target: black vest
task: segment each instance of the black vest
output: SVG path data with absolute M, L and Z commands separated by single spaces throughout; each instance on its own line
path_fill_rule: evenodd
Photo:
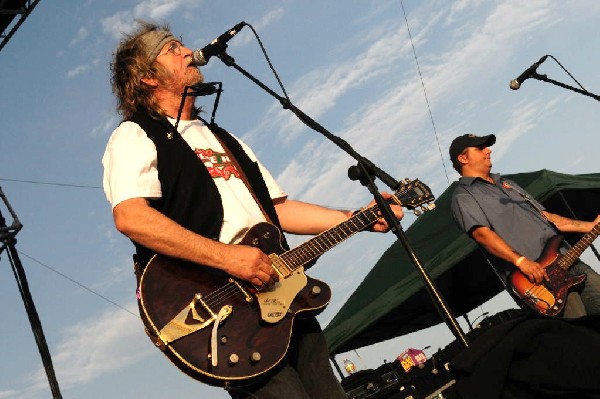
M 167 119 L 156 120 L 143 113 L 138 112 L 129 120 L 140 126 L 156 146 L 158 176 L 161 186 L 162 198 L 149 201 L 151 206 L 189 230 L 208 238 L 218 240 L 223 220 L 223 210 L 221 197 L 215 184 L 206 167 L 195 153 L 177 132 L 170 141 L 167 137 L 167 133 L 175 129 Z M 235 158 L 246 175 L 251 186 L 261 205 L 273 223 L 281 229 L 275 208 L 257 164 L 249 158 L 237 140 L 226 131 L 213 123 L 209 128 L 227 147 L 226 151 Z M 156 252 L 134 242 L 136 248 L 138 264 L 145 265 Z

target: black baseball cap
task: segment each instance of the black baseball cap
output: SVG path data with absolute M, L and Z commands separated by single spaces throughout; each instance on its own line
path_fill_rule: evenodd
M 449 151 L 450 158 L 453 163 L 457 163 L 457 157 L 463 152 L 465 148 L 472 147 L 477 147 L 483 145 L 487 147 L 492 145 L 496 142 L 496 138 L 493 134 L 485 136 L 478 136 L 471 134 L 467 134 L 460 136 L 456 137 L 452 142 L 450 146 Z

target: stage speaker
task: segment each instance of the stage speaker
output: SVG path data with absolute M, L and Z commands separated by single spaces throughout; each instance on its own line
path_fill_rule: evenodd
M 343 379 L 341 383 L 347 394 L 349 399 L 380 399 L 397 398 L 406 399 L 410 398 L 417 399 L 414 395 L 414 387 L 411 387 L 404 371 L 398 361 L 390 363 L 385 363 L 376 369 L 363 370 L 353 374 Z
M 379 393 L 384 385 L 384 381 L 383 380 L 376 370 L 369 369 L 359 371 L 345 378 L 341 382 L 342 386 L 348 395 L 348 399 L 371 399 L 380 398 Z

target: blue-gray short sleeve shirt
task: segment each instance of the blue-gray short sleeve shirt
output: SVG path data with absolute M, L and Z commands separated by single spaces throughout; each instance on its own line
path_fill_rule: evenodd
M 492 174 L 493 184 L 479 178 L 461 177 L 452 199 L 452 211 L 454 219 L 462 230 L 470 234 L 474 228 L 484 226 L 494 231 L 516 251 L 530 259 L 538 259 L 547 241 L 557 233 L 554 227 L 522 195 L 525 191 L 514 182 L 504 179 L 498 174 Z M 531 198 L 531 200 L 540 211 L 544 209 L 538 202 Z

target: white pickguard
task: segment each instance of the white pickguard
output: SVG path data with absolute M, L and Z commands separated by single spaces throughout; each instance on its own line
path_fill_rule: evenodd
M 261 317 L 265 322 L 274 323 L 279 322 L 286 314 L 291 304 L 296 296 L 306 285 L 308 280 L 303 267 L 299 267 L 291 274 L 286 278 L 277 282 L 272 288 L 267 291 L 262 291 L 256 294 L 260 307 Z

